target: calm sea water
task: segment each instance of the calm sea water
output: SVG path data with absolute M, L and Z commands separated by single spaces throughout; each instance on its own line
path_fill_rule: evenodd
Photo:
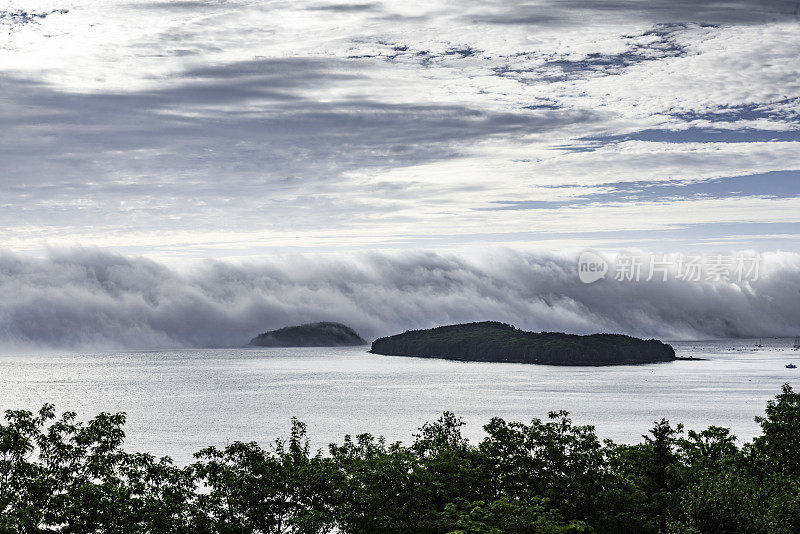
M 800 352 L 792 350 L 792 340 L 763 340 L 764 349 L 753 347 L 759 340 L 673 342 L 678 354 L 707 360 L 618 367 L 556 367 L 516 364 L 477 363 L 371 355 L 362 348 L 308 349 L 222 349 L 103 353 L 54 353 L 0 355 L 0 408 L 36 409 L 45 402 L 55 403 L 58 411 L 76 410 L 83 419 L 102 411 L 127 411 L 127 449 L 171 456 L 181 463 L 191 460 L 191 453 L 207 445 L 221 445 L 236 440 L 267 442 L 287 434 L 292 415 L 307 423 L 314 447 L 324 447 L 348 434 L 367 432 L 408 443 L 421 423 L 437 418 L 445 410 L 454 411 L 467 422 L 465 433 L 475 441 L 482 436 L 482 427 L 493 415 L 524 422 L 562 408 L 570 411 L 576 423 L 594 424 L 600 437 L 622 442 L 635 442 L 662 416 L 691 428 L 702 429 L 711 424 L 729 427 L 743 440 L 759 433 L 753 417 L 762 413 L 766 402 L 787 382 L 800 385 L 800 369 L 784 368 L 793 359 L 800 367 Z

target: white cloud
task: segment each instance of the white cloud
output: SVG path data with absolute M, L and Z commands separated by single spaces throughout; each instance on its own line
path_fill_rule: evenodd
M 87 0 L 10 0 L 0 5 L 0 22 L 9 34 L 0 50 L 1 192 L 0 239 L 17 250 L 31 250 L 47 243 L 80 243 L 160 254 L 211 256 L 233 247 L 242 256 L 270 247 L 391 247 L 430 236 L 447 246 L 446 235 L 514 241 L 513 233 L 537 231 L 552 242 L 591 224 L 594 231 L 646 232 L 716 221 L 759 224 L 796 220 L 794 198 L 766 199 L 755 196 L 646 202 L 619 197 L 586 207 L 579 198 L 613 190 L 616 182 L 700 181 L 800 168 L 797 103 L 800 96 L 799 38 L 794 2 L 597 1 L 465 2 L 456 10 L 441 0 L 414 7 L 404 2 L 107 1 Z M 737 136 L 737 142 L 680 142 L 669 133 L 691 136 L 690 128 L 715 128 Z M 493 211 L 483 209 L 510 200 L 558 203 L 549 209 Z M 656 128 L 667 132 L 661 141 L 627 140 L 622 136 Z M 767 140 L 774 131 L 789 137 L 780 143 Z

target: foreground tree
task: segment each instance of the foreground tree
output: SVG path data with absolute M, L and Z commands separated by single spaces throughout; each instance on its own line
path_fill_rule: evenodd
M 762 435 L 753 440 L 752 453 L 755 459 L 762 464 L 763 468 L 773 473 L 779 474 L 794 478 L 800 476 L 800 394 L 794 392 L 788 383 L 782 387 L 782 391 L 775 399 L 768 402 L 765 412 L 767 416 L 754 418 L 762 429 Z
M 322 458 L 321 453 L 311 456 L 305 425 L 293 418 L 290 439 L 286 441 L 279 439 L 274 443 L 274 452 L 264 450 L 255 443 L 234 443 L 221 450 L 211 446 L 195 454 L 198 461 L 192 466 L 198 481 L 209 489 L 198 497 L 198 508 L 201 513 L 195 519 L 195 530 L 212 532 L 275 534 L 315 534 L 329 532 L 332 528 L 332 473 L 329 460 Z
M 599 441 L 592 426 L 574 426 L 566 412 L 552 412 L 546 422 L 535 418 L 529 425 L 493 418 L 485 427 L 486 437 L 475 447 L 462 434 L 463 421 L 451 413 L 421 427 L 410 447 L 364 434 L 330 446 L 327 455 L 311 451 L 305 425 L 293 419 L 289 436 L 263 448 L 255 443 L 233 443 L 223 448 L 209 447 L 198 452 L 192 464 L 181 468 L 168 459 L 123 451 L 125 413 L 102 413 L 83 424 L 72 411 L 57 417 L 51 404 L 36 412 L 8 410 L 0 427 L 0 534 L 56 533 L 307 534 L 341 533 L 454 534 L 643 533 L 751 533 L 788 534 L 800 531 L 800 398 L 787 384 L 758 420 L 764 433 L 740 449 L 728 429 L 714 426 L 682 435 L 682 427 L 659 421 L 638 445 L 622 445 Z

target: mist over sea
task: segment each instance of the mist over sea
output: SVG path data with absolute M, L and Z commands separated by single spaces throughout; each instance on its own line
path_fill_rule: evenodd
M 518 364 L 465 362 L 372 355 L 363 348 L 221 349 L 121 352 L 53 352 L 5 354 L 0 357 L 0 408 L 37 408 L 46 402 L 55 403 L 57 411 L 76 410 L 84 420 L 102 411 L 128 413 L 126 449 L 170 456 L 182 463 L 190 461 L 192 453 L 207 445 L 222 445 L 236 440 L 257 441 L 264 445 L 280 436 L 286 436 L 293 415 L 307 423 L 313 446 L 323 448 L 346 435 L 366 432 L 409 443 L 417 427 L 451 409 L 467 421 L 465 434 L 475 441 L 482 436 L 481 426 L 494 416 L 521 421 L 545 417 L 550 410 L 568 409 L 577 423 L 595 425 L 599 437 L 633 443 L 662 417 L 698 430 L 711 425 L 730 427 L 742 442 L 760 431 L 753 419 L 786 382 L 796 384 L 799 370 L 784 368 L 793 359 L 800 365 L 800 352 L 792 350 L 792 339 L 743 339 L 699 342 L 673 342 L 678 356 L 702 358 L 706 360 L 614 367 L 558 367 Z
M 758 276 L 748 280 L 702 278 L 693 282 L 674 278 L 618 282 L 612 275 L 588 285 L 578 279 L 578 253 L 522 252 L 497 247 L 473 254 L 425 252 L 285 255 L 246 263 L 206 261 L 179 269 L 144 258 L 81 248 L 50 251 L 46 257 L 33 257 L 0 250 L 0 351 L 65 349 L 94 351 L 210 347 L 241 347 L 261 331 L 322 320 L 344 322 L 367 340 L 412 329 L 475 321 L 497 320 L 531 331 L 560 331 L 582 334 L 604 332 L 667 339 L 711 339 L 745 337 L 792 337 L 800 335 L 800 254 L 776 252 L 762 254 Z

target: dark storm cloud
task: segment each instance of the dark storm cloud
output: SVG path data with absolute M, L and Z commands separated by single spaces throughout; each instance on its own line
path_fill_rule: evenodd
M 617 332 L 663 337 L 792 336 L 800 323 L 800 309 L 796 305 L 800 283 L 797 256 L 773 257 L 766 263 L 760 280 L 749 285 L 682 281 L 639 283 L 604 280 L 589 286 L 579 283 L 574 256 L 501 252 L 480 259 L 421 252 L 398 255 L 371 254 L 352 257 L 290 256 L 263 263 L 239 266 L 214 261 L 182 274 L 151 261 L 90 250 L 55 251 L 45 260 L 0 253 L 0 344 L 34 344 L 59 347 L 149 348 L 183 346 L 241 346 L 262 330 L 309 321 L 332 320 L 348 323 L 368 338 L 413 328 L 487 319 L 502 320 L 527 329 L 579 332 Z

